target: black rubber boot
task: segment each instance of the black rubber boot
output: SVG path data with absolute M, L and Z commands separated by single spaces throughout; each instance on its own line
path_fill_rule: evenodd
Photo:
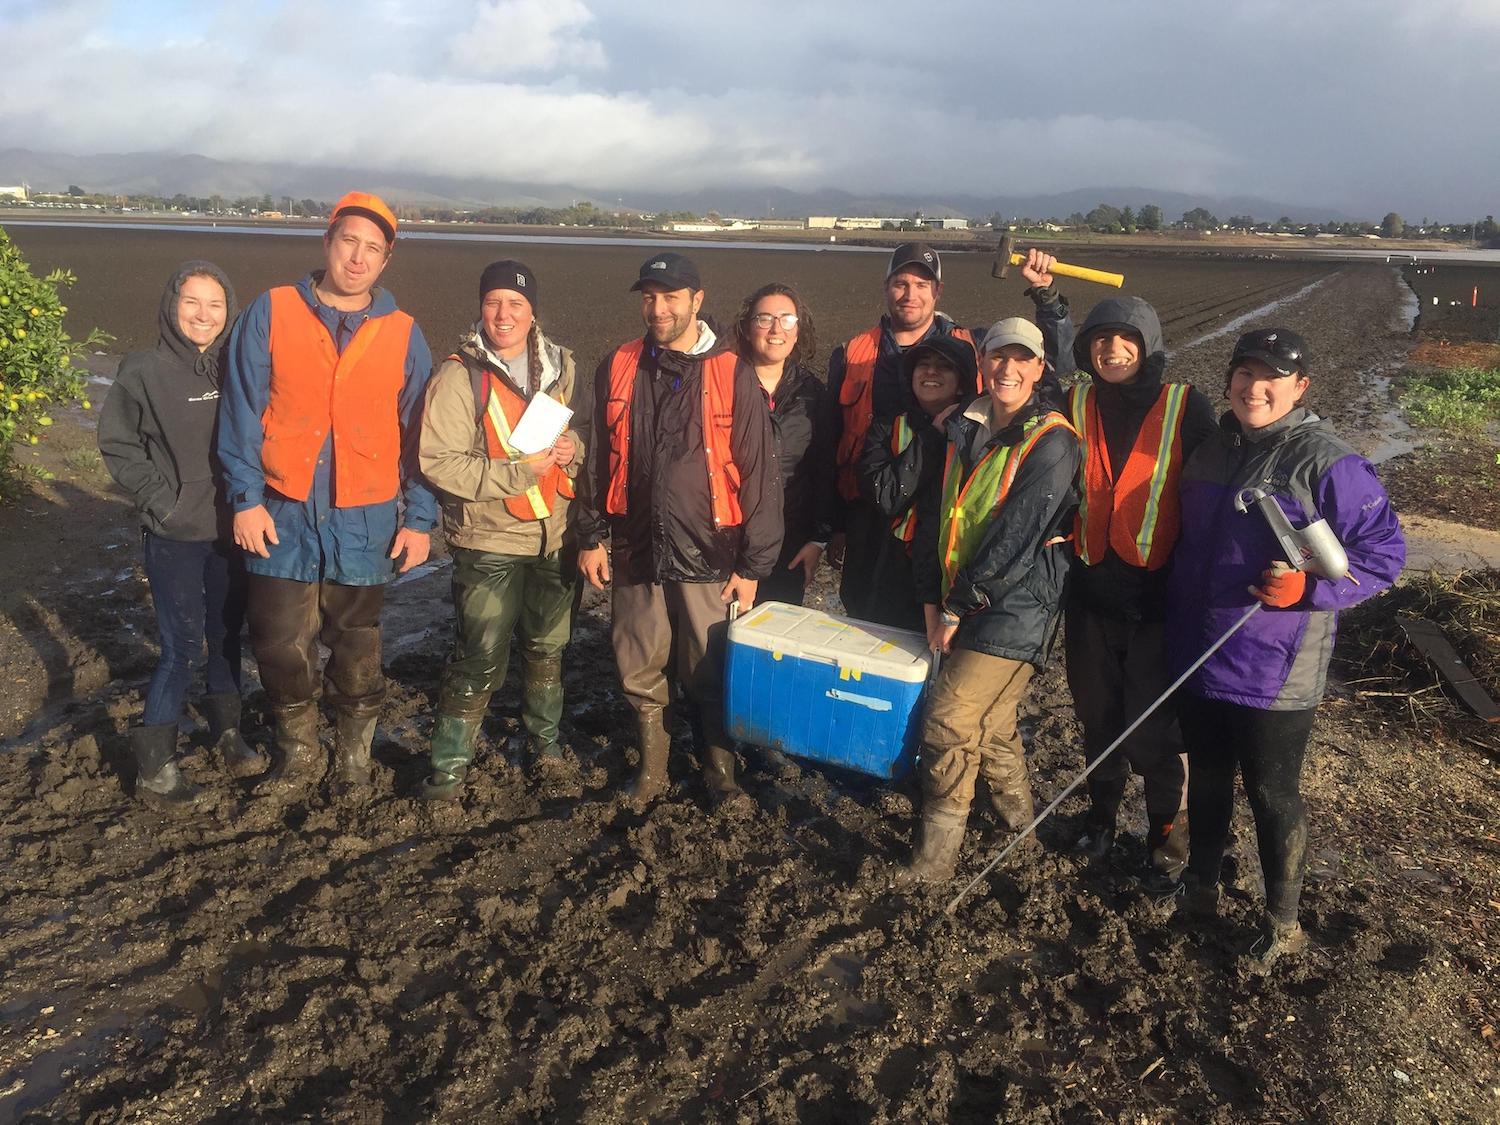
M 138 768 L 136 796 L 144 802 L 173 811 L 185 810 L 195 805 L 201 796 L 201 790 L 182 776 L 174 760 L 177 737 L 177 723 L 145 725 L 131 729 L 130 737 L 131 746 Z
M 946 807 L 924 809 L 920 826 L 921 840 L 911 863 L 897 874 L 897 883 L 936 883 L 951 880 L 954 874 L 968 817 L 968 809 L 958 810 Z
M 478 716 L 464 716 L 439 713 L 435 723 L 430 750 L 431 772 L 419 791 L 420 799 L 430 802 L 456 800 L 461 794 L 463 782 L 473 758 L 482 720 L 482 713 Z
M 1188 840 L 1188 824 L 1186 810 L 1173 817 L 1152 817 L 1147 831 L 1148 859 L 1142 877 L 1142 888 L 1154 898 L 1172 894 L 1181 880 L 1187 864 Z
M 668 782 L 667 772 L 670 742 L 665 723 L 664 708 L 650 703 L 640 708 L 637 715 L 640 762 L 636 776 L 624 793 L 630 803 L 641 809 L 664 792 Z
M 701 761 L 704 781 L 713 804 L 717 807 L 733 802 L 748 801 L 748 797 L 736 780 L 736 756 L 732 750 L 718 745 L 707 745 L 702 752 Z
M 271 769 L 255 786 L 256 793 L 288 794 L 312 788 L 321 778 L 325 766 L 318 739 L 318 706 L 315 700 L 290 705 L 272 706 L 271 713 L 276 760 Z
M 342 790 L 362 789 L 369 785 L 371 774 L 371 752 L 378 716 L 378 711 L 356 712 L 340 710 L 335 713 L 335 759 L 338 765 L 337 786 Z
M 263 774 L 270 765 L 266 756 L 247 743 L 243 737 L 241 729 L 242 713 L 242 700 L 240 695 L 236 692 L 209 695 L 202 698 L 200 706 L 209 727 L 210 736 L 226 772 L 237 778 L 247 778 Z

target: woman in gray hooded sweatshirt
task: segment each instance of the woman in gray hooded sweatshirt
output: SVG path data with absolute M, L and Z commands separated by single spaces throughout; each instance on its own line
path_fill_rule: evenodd
M 161 656 L 148 688 L 142 725 L 131 730 L 131 744 L 138 768 L 137 796 L 172 808 L 191 805 L 200 791 L 180 774 L 175 761 L 177 732 L 194 669 L 207 647 L 206 694 L 200 705 L 226 769 L 237 777 L 261 772 L 266 762 L 240 735 L 241 640 L 246 584 L 242 560 L 230 533 L 230 514 L 211 453 L 219 403 L 220 356 L 238 310 L 234 291 L 224 272 L 209 262 L 189 261 L 176 269 L 161 298 L 157 346 L 125 356 L 99 416 L 98 442 L 107 469 L 134 502 L 142 528 L 144 563 L 157 617 Z

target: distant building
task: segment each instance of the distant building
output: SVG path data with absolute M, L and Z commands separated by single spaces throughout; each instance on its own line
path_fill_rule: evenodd
M 12 196 L 21 201 L 27 201 L 30 197 L 28 185 L 22 184 L 12 186 L 0 185 L 0 197 L 7 196 Z
M 921 219 L 922 225 L 935 230 L 967 230 L 970 225 L 970 220 L 962 217 L 946 218 L 931 217 Z
M 807 229 L 832 229 L 836 228 L 838 221 L 835 216 L 809 216 L 806 222 Z
M 750 221 L 759 229 L 764 230 L 802 230 L 807 226 L 802 219 L 759 219 Z
M 885 219 L 877 217 L 839 217 L 835 222 L 835 227 L 842 230 L 881 229 L 886 222 L 895 220 Z

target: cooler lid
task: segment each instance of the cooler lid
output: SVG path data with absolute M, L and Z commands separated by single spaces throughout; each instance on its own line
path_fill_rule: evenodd
M 767 602 L 738 617 L 729 627 L 729 643 L 771 652 L 774 659 L 789 657 L 826 663 L 857 674 L 871 674 L 910 683 L 924 682 L 928 675 L 930 660 L 925 635 L 839 616 L 814 609 L 776 602 Z

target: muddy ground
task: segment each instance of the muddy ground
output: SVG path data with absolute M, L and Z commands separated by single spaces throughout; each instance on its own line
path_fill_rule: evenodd
M 1305 786 L 1312 813 L 1312 864 L 1302 911 L 1312 949 L 1263 980 L 1239 967 L 1259 903 L 1252 833 L 1241 812 L 1236 883 L 1219 921 L 1191 926 L 1158 913 L 1134 885 L 1144 824 L 1131 804 L 1130 837 L 1108 862 L 1091 868 L 1067 853 L 1084 806 L 1074 799 L 1041 832 L 1042 848 L 998 872 L 950 918 L 942 894 L 903 896 L 885 883 L 911 846 L 914 792 L 748 750 L 744 756 L 754 809 L 726 817 L 709 812 L 680 729 L 670 796 L 641 816 L 614 800 L 630 769 L 631 716 L 615 687 L 602 604 L 590 596 L 566 668 L 571 768 L 533 778 L 517 759 L 514 680 L 489 717 L 476 774 L 461 805 L 431 811 L 413 802 L 450 616 L 442 567 L 392 588 L 386 634 L 391 691 L 377 741 L 378 779 L 366 799 L 259 800 L 217 772 L 197 723 L 186 723 L 187 771 L 215 795 L 203 816 L 169 821 L 132 802 L 125 740 L 153 661 L 150 607 L 127 514 L 94 461 L 85 417 L 73 411 L 37 459 L 57 477 L 0 514 L 0 572 L 18 576 L 0 595 L 0 673 L 11 686 L 0 722 L 0 808 L 0 1120 L 693 1120 L 764 1121 L 1488 1121 L 1499 1117 L 1500 739 L 1417 730 L 1391 702 L 1336 684 L 1314 733 Z M 1273 315 L 1306 331 L 1323 357 L 1314 400 L 1372 454 L 1407 440 L 1388 395 L 1410 343 L 1397 274 L 1375 265 L 1255 278 L 1193 263 L 1150 280 L 1177 349 L 1172 365 L 1217 397 L 1228 336 L 1194 340 L 1280 293 L 1298 294 Z M 767 269 L 796 266 L 835 336 L 869 315 L 869 258 L 740 251 L 711 261 L 743 291 Z M 1055 794 L 1078 768 L 1079 733 L 1056 660 L 1024 709 L 1038 796 Z M 543 273 L 545 315 L 598 317 L 579 351 L 602 351 L 638 253 L 608 249 L 624 279 L 569 281 L 565 252 Z M 973 875 L 1002 839 L 980 812 L 960 872 Z M 131 253 L 152 280 L 189 252 L 174 244 L 158 262 L 141 244 Z M 976 321 L 997 313 L 967 291 L 944 303 Z M 468 247 L 464 270 L 496 255 Z M 1197 299 L 1220 308 L 1206 318 L 1186 310 Z

